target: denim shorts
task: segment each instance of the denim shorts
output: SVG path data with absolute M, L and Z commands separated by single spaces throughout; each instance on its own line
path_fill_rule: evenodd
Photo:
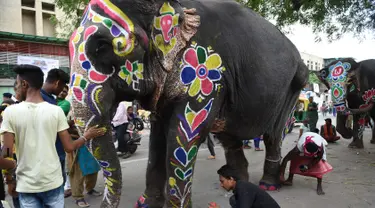
M 19 197 L 20 207 L 23 208 L 64 208 L 64 193 L 63 186 L 61 186 L 57 188 L 49 191 L 38 193 L 19 193 Z

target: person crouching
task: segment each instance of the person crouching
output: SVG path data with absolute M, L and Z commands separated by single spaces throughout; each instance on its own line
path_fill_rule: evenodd
M 330 118 L 326 118 L 328 119 L 325 119 L 325 125 L 322 125 L 321 128 L 320 135 L 328 142 L 334 142 L 340 139 L 340 136 L 337 136 L 336 129 L 334 125 L 332 125 L 332 120 Z
M 322 187 L 322 179 L 323 175 L 327 173 L 332 171 L 332 166 L 327 162 L 326 155 L 326 150 L 325 146 L 327 143 L 324 138 L 319 135 L 319 131 L 317 128 L 314 132 L 307 132 L 302 135 L 299 140 L 296 147 L 289 152 L 285 157 L 282 162 L 280 172 L 280 180 L 283 185 L 292 185 L 293 178 L 294 174 L 318 178 L 317 179 L 317 195 L 324 195 Z M 285 181 L 284 177 L 285 171 L 286 166 L 288 161 L 291 161 L 290 168 L 289 178 Z

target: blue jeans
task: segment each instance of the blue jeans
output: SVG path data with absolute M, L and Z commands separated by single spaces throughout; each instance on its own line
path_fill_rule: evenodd
M 63 180 L 63 187 L 66 181 L 65 165 L 65 157 L 62 158 L 64 159 L 60 158 L 60 161 L 61 165 Z
M 256 138 L 254 138 L 254 144 L 255 148 L 260 148 L 260 143 L 261 139 L 258 137 Z
M 19 193 L 19 200 L 21 207 L 22 208 L 64 208 L 64 191 L 63 186 L 61 186 L 57 188 L 49 191 L 38 193 Z

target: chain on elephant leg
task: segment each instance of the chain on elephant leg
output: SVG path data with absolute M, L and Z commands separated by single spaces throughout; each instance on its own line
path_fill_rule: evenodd
M 281 153 L 281 143 L 282 141 L 280 137 L 275 138 L 265 134 L 263 138 L 264 138 L 264 142 L 266 147 L 266 156 L 264 164 L 264 170 L 263 176 L 259 184 L 259 187 L 264 190 L 274 191 L 280 188 L 279 173 L 280 169 Z

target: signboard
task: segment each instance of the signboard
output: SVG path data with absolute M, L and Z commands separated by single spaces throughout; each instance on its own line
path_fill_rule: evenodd
M 54 68 L 59 68 L 59 60 L 50 59 L 37 57 L 27 56 L 18 56 L 17 59 L 17 63 L 18 65 L 22 64 L 26 64 L 33 65 L 37 66 L 41 68 L 44 74 L 44 78 L 45 80 L 49 71 L 50 70 Z

